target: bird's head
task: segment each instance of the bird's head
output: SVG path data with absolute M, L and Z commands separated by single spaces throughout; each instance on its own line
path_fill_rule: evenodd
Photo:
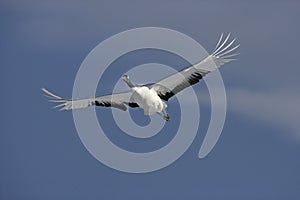
M 129 76 L 125 74 L 122 76 L 123 81 L 128 82 L 129 80 Z
M 125 74 L 125 75 L 122 76 L 122 80 L 131 88 L 135 87 L 134 86 L 129 79 L 129 76 Z

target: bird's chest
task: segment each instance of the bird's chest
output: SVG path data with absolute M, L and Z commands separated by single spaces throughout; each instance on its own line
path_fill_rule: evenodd
M 151 90 L 147 87 L 138 87 L 140 88 L 136 88 L 134 94 L 133 92 L 133 97 L 134 99 L 139 105 L 140 106 L 144 108 L 150 108 L 148 107 L 159 109 L 160 105 L 161 107 L 162 102 L 161 100 L 155 91 Z

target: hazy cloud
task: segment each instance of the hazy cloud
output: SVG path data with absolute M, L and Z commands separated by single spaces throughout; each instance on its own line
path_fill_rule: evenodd
M 299 121 L 300 117 L 300 106 L 299 108 L 300 97 L 299 93 L 295 93 L 295 91 L 282 91 L 262 92 L 250 91 L 239 89 L 228 90 L 228 106 L 229 110 L 232 110 L 248 116 L 254 117 L 255 119 L 259 119 L 271 124 L 274 126 L 282 127 L 294 133 L 298 137 L 300 137 L 300 125 Z

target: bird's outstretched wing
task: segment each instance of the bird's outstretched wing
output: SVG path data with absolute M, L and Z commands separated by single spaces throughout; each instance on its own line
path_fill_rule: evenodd
M 239 54 L 229 54 L 233 51 L 239 47 L 239 45 L 232 47 L 235 40 L 234 38 L 231 42 L 228 42 L 230 35 L 229 33 L 223 41 L 223 33 L 219 40 L 213 53 L 201 61 L 174 74 L 148 87 L 155 90 L 161 99 L 168 101 L 167 100 L 171 97 L 178 93 L 182 90 L 198 82 L 203 77 L 210 72 L 218 68 L 222 65 L 233 60 L 233 57 Z
M 51 102 L 60 103 L 53 108 L 60 108 L 60 110 L 66 110 L 84 108 L 91 106 L 96 106 L 113 107 L 126 111 L 127 109 L 128 108 L 124 105 L 127 105 L 131 107 L 138 107 L 138 105 L 134 102 L 130 100 L 132 95 L 132 93 L 131 92 L 119 93 L 108 95 L 97 97 L 82 99 L 77 99 L 75 100 L 62 98 L 50 92 L 47 89 L 43 88 L 41 89 L 45 94 L 46 96 L 50 98 Z

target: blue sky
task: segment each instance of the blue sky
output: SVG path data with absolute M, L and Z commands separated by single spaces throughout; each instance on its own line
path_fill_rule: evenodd
M 168 199 L 271 199 L 299 199 L 300 195 L 300 150 L 299 67 L 299 1 L 187 1 L 183 2 L 179 1 L 101 1 L 11 1 L 1 0 L 0 5 L 0 53 L 1 61 L 0 86 L 2 95 L 1 102 L 0 167 L 0 200 L 23 199 Z M 200 128 L 196 138 L 190 148 L 177 162 L 162 170 L 147 174 L 127 174 L 113 170 L 105 166 L 92 157 L 81 143 L 75 128 L 71 112 L 59 112 L 50 109 L 51 105 L 41 94 L 40 87 L 45 86 L 63 96 L 70 97 L 75 77 L 82 61 L 95 46 L 110 36 L 129 29 L 146 26 L 155 26 L 169 28 L 185 33 L 199 42 L 209 51 L 213 49 L 221 32 L 231 32 L 241 45 L 239 59 L 221 68 L 221 72 L 226 88 L 228 100 L 228 113 L 221 138 L 209 156 L 202 160 L 196 158 L 207 127 L 210 113 L 206 103 L 208 95 L 206 85 L 202 82 L 193 88 L 199 93 L 201 112 Z M 138 52 L 117 60 L 103 78 L 103 83 L 98 88 L 97 94 L 104 94 L 111 91 L 113 82 L 121 75 L 114 72 L 118 69 L 127 70 L 137 64 L 152 62 L 159 62 L 180 69 L 185 66 L 186 62 L 166 53 L 150 50 Z M 108 129 L 115 130 L 110 137 L 113 141 L 124 148 L 142 150 L 160 147 L 173 137 L 171 132 L 176 126 L 178 111 L 178 102 L 174 99 L 169 102 L 170 112 L 174 119 L 158 137 L 145 142 L 124 137 L 117 129 L 111 119 L 111 111 L 107 109 L 96 109 L 100 120 L 104 115 L 109 117 L 104 121 Z M 147 118 L 139 120 L 143 113 L 139 110 L 131 110 L 132 117 L 140 124 L 147 123 Z

